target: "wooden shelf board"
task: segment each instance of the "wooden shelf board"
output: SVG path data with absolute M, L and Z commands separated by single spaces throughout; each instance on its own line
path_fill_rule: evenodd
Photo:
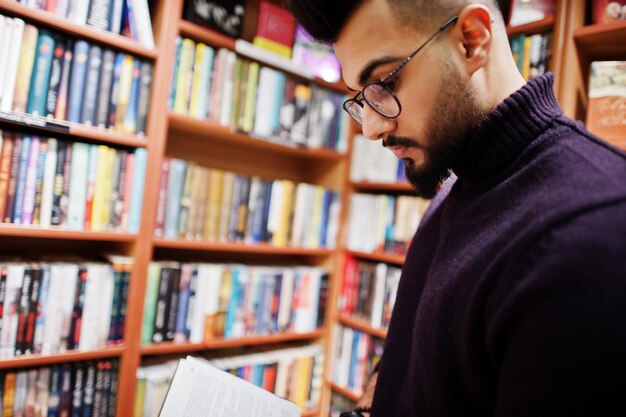
M 155 344 L 145 345 L 141 347 L 141 354 L 146 356 L 151 355 L 160 355 L 180 353 L 199 351 L 216 349 L 235 348 L 246 346 L 256 346 L 281 343 L 286 342 L 317 339 L 326 334 L 322 328 L 313 332 L 298 334 L 293 333 L 268 335 L 250 336 L 233 339 L 221 339 L 207 340 L 201 343 L 178 343 L 170 342 Z
M 70 36 L 80 38 L 91 41 L 126 52 L 130 54 L 151 60 L 155 60 L 157 56 L 156 50 L 152 50 L 144 47 L 140 44 L 127 37 L 89 26 L 78 25 L 66 19 L 41 9 L 30 8 L 20 3 L 7 1 L 0 1 L 0 12 L 21 18 L 28 22 L 47 27 Z
M 90 351 L 72 351 L 63 353 L 48 355 L 28 355 L 11 358 L 0 359 L 0 370 L 9 369 L 30 367 L 43 366 L 54 364 L 113 358 L 120 357 L 126 349 L 121 345 L 120 347 L 113 347 Z
M 49 228 L 44 228 L 33 226 L 27 226 L 8 224 L 0 224 L 0 237 L 19 237 L 45 239 L 72 240 L 97 241 L 110 242 L 135 242 L 137 235 L 128 233 L 77 231 L 51 227 Z
M 318 409 L 314 409 L 312 410 L 305 410 L 301 412 L 301 417 L 310 417 L 319 416 L 320 412 L 320 410 Z
M 507 26 L 507 33 L 509 37 L 521 34 L 531 35 L 540 33 L 544 33 L 552 31 L 555 23 L 555 18 L 551 14 L 543 19 L 538 21 L 520 25 L 514 26 Z
M 356 192 L 389 192 L 408 193 L 415 192 L 411 186 L 408 182 L 380 183 L 371 182 L 363 181 L 358 182 L 352 182 L 351 184 Z
M 181 36 L 190 38 L 197 42 L 201 42 L 209 45 L 215 48 L 226 48 L 234 51 L 236 39 L 230 37 L 188 21 L 183 19 L 179 20 L 179 31 Z
M 200 141 L 203 140 L 219 142 L 227 146 L 240 146 L 258 150 L 267 151 L 291 157 L 298 157 L 307 159 L 335 161 L 345 158 L 345 155 L 326 148 L 313 149 L 292 147 L 285 145 L 256 138 L 247 134 L 233 131 L 230 127 L 223 126 L 211 121 L 197 119 L 187 116 L 180 115 L 170 112 L 169 115 L 169 124 L 171 129 L 175 131 L 191 134 Z
M 331 249 L 312 249 L 288 247 L 275 247 L 268 244 L 247 245 L 236 243 L 221 243 L 201 241 L 194 241 L 177 239 L 155 238 L 153 240 L 155 247 L 162 248 L 196 251 L 236 253 L 241 253 L 277 255 L 314 256 L 329 256 L 335 252 Z
M 344 325 L 358 330 L 381 339 L 385 339 L 387 335 L 387 329 L 378 329 L 373 327 L 369 324 L 361 320 L 346 316 L 339 315 L 337 319 L 339 323 Z
M 384 253 L 369 253 L 354 251 L 347 251 L 347 255 L 348 254 L 356 258 L 374 261 L 392 264 L 398 265 L 402 265 L 405 260 L 405 256 L 396 254 Z
M 574 31 L 574 40 L 580 55 L 587 64 L 596 60 L 626 60 L 626 30 L 626 20 L 619 21 L 607 24 L 598 24 L 580 27 Z
M 137 148 L 146 146 L 147 142 L 145 138 L 132 134 L 97 128 L 85 125 L 76 124 L 61 120 L 51 119 L 20 113 L 10 113 L 0 112 L 0 129 L 3 127 L 22 132 L 28 132 L 39 135 L 45 136 L 69 138 L 73 141 L 84 139 L 91 142 Z
M 359 401 L 360 397 L 361 399 L 361 394 L 355 393 L 350 390 L 340 386 L 334 383 L 329 383 L 332 391 L 333 391 L 355 402 Z

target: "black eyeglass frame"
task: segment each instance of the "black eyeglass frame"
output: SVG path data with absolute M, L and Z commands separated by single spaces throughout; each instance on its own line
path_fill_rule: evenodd
M 407 57 L 383 79 L 369 83 L 352 98 L 344 101 L 342 108 L 361 126 L 363 120 L 359 120 L 353 113 L 348 110 L 348 106 L 354 103 L 358 104 L 361 108 L 365 108 L 363 102 L 367 103 L 371 108 L 384 117 L 392 119 L 396 118 L 400 115 L 402 110 L 401 103 L 388 85 L 389 81 L 396 76 L 399 71 L 410 62 L 413 57 L 441 32 L 444 30 L 458 19 L 458 15 L 457 15 L 447 21 L 442 25 L 424 42 L 412 53 Z M 397 113 L 394 115 L 388 115 L 383 113 L 368 101 L 363 92 L 373 85 L 380 85 L 396 102 L 398 109 Z M 357 98 L 362 95 L 362 98 Z

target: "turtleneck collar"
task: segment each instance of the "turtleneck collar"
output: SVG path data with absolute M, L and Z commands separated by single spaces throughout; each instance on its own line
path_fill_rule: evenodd
M 498 105 L 477 127 L 468 138 L 466 151 L 460 161 L 452 170 L 459 179 L 474 181 L 478 181 L 494 175 L 514 161 L 530 143 L 544 131 L 555 118 L 562 115 L 562 110 L 553 93 L 554 74 L 548 73 L 529 82 Z

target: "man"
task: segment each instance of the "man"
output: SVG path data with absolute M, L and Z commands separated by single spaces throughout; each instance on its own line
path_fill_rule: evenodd
M 333 44 L 343 70 L 344 81 L 356 95 L 343 106 L 362 127 L 364 135 L 381 143 L 407 163 L 407 177 L 420 195 L 434 199 L 409 248 L 382 360 L 355 415 L 368 415 L 371 395 L 371 416 L 457 416 L 626 416 L 626 155 L 589 134 L 582 125 L 565 117 L 553 94 L 553 74 L 525 83 L 514 64 L 501 14 L 493 1 L 445 0 L 293 0 L 288 7 L 314 38 Z

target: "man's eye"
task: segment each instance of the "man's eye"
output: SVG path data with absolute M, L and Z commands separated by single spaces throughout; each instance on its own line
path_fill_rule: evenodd
M 397 81 L 397 80 L 395 77 L 385 83 L 386 88 L 393 91 L 395 88 Z

